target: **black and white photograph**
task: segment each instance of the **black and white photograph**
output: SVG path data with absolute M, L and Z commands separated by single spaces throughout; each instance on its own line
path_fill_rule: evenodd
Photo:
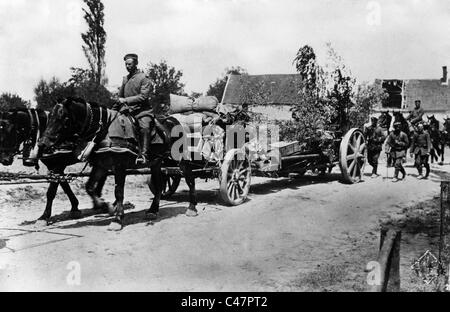
M 169 0 L 0 0 L 0 292 L 130 292 L 177 293 L 176 310 L 189 308 L 230 311 L 234 308 L 276 309 L 269 294 L 323 292 L 450 292 L 450 92 L 448 70 L 450 63 L 450 1 L 439 0 Z M 224 296 L 237 291 L 241 296 Z

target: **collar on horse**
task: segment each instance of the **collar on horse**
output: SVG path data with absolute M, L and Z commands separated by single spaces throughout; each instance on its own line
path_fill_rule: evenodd
M 35 143 L 39 140 L 40 124 L 39 117 L 37 111 L 34 109 L 27 109 L 26 111 L 28 114 L 30 120 L 29 125 L 29 129 L 28 133 L 25 133 L 25 127 L 18 127 L 18 131 L 15 131 L 13 135 L 15 135 L 16 139 L 15 141 L 15 145 L 10 147 L 6 147 L 0 146 L 0 151 L 7 152 L 12 152 L 14 156 L 19 154 L 24 150 L 20 150 L 20 146 L 22 142 L 21 142 L 19 138 L 21 133 L 22 137 L 23 143 Z
M 88 135 L 93 121 L 93 114 L 91 105 L 87 102 L 86 103 L 86 117 L 84 121 L 83 125 L 79 133 L 79 136 L 82 137 Z

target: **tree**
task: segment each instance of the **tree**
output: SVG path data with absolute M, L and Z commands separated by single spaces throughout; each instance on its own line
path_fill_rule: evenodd
M 206 95 L 211 96 L 215 96 L 220 102 L 222 99 L 223 95 L 226 85 L 228 79 L 228 75 L 232 74 L 236 75 L 240 75 L 247 74 L 247 71 L 239 66 L 228 68 L 225 69 L 225 73 L 212 84 L 209 87 L 206 93 Z
M 59 78 L 53 77 L 47 82 L 47 81 L 43 79 L 40 80 L 34 89 L 35 97 L 37 104 L 37 108 L 45 110 L 50 111 L 57 102 L 59 100 L 69 97 L 75 97 L 76 95 L 75 90 L 72 86 L 65 83 L 60 82 Z
M 26 101 L 16 94 L 6 93 L 4 93 L 0 95 L 0 111 L 6 111 L 10 109 L 14 109 L 29 108 L 31 104 L 29 101 Z
M 102 85 L 97 84 L 94 80 L 91 79 L 92 75 L 90 70 L 79 68 L 73 68 L 72 66 L 71 71 L 72 72 L 71 77 L 65 85 L 73 90 L 74 96 L 82 98 L 88 102 L 94 102 L 110 108 L 114 103 L 112 98 L 112 94 Z
M 84 17 L 89 29 L 84 33 L 80 34 L 84 43 L 82 47 L 91 70 L 90 72 L 92 80 L 99 85 L 105 85 L 107 81 L 105 74 L 105 53 L 106 33 L 104 29 L 104 6 L 101 0 L 83 0 L 87 6 L 87 10 L 83 7 Z
M 348 130 L 350 126 L 349 114 L 354 104 L 352 99 L 354 95 L 354 89 L 356 81 L 352 76 L 351 71 L 346 67 L 342 58 L 337 53 L 331 45 L 331 43 L 327 43 L 328 51 L 327 50 L 328 58 L 328 63 L 326 67 L 325 76 L 327 91 L 328 105 L 333 109 L 333 116 L 330 123 L 344 132 Z
M 355 127 L 362 128 L 365 123 L 369 120 L 370 113 L 372 112 L 373 108 L 384 102 L 388 99 L 389 95 L 382 87 L 381 83 L 361 83 L 358 87 L 354 100 L 355 104 L 350 111 L 349 118 L 351 127 Z
M 146 73 L 150 80 L 153 87 L 150 96 L 150 103 L 152 106 L 154 113 L 159 115 L 167 112 L 170 102 L 170 94 L 183 95 L 187 95 L 184 91 L 184 83 L 180 82 L 183 74 L 182 71 L 177 70 L 173 67 L 168 65 L 166 61 L 162 60 L 159 64 L 153 63 L 148 63 Z
M 315 137 L 318 130 L 324 130 L 329 123 L 331 116 L 331 111 L 325 96 L 323 80 L 323 71 L 316 61 L 316 55 L 312 47 L 305 45 L 299 49 L 293 61 L 294 66 L 301 78 L 296 84 L 297 93 L 295 96 L 295 104 L 292 109 L 293 121 L 285 125 L 291 128 L 289 131 L 280 129 L 281 133 L 286 132 L 286 136 L 290 139 L 299 140 L 305 142 Z
M 317 82 L 318 71 L 319 67 L 316 61 L 316 55 L 312 47 L 307 44 L 299 49 L 293 62 L 297 71 L 300 75 L 303 81 L 304 91 L 307 92 L 316 92 L 318 87 Z

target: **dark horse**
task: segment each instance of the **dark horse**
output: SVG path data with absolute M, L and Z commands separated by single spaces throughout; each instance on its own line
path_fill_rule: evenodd
M 37 109 L 17 109 L 3 112 L 0 117 L 0 162 L 4 165 L 8 166 L 12 164 L 15 155 L 22 153 L 23 159 L 24 166 L 34 166 L 38 169 L 38 159 L 32 154 L 37 153 L 36 145 L 46 128 L 48 119 L 47 115 L 44 111 Z M 71 202 L 70 218 L 78 218 L 82 215 L 78 208 L 79 202 L 70 187 L 68 181 L 63 181 L 57 182 L 55 181 L 50 183 L 47 193 L 47 201 L 44 213 L 38 220 L 43 220 L 47 223 L 50 221 L 52 205 L 59 185 L 61 186 Z M 66 149 L 64 153 L 48 154 L 41 158 L 42 163 L 47 167 L 49 171 L 55 174 L 63 175 L 66 166 L 71 165 L 78 162 L 73 152 Z M 23 146 L 22 150 L 19 149 Z
M 439 161 L 439 164 L 443 164 L 444 160 L 444 151 L 445 147 L 444 134 L 440 131 L 439 122 L 434 115 L 428 116 L 427 114 L 428 124 L 425 129 L 429 131 L 431 141 L 432 145 L 431 154 L 431 163 L 439 160 L 439 157 L 441 157 L 441 161 Z
M 444 154 L 445 146 L 450 146 L 450 119 L 448 116 L 444 118 L 443 129 L 442 133 L 441 131 L 442 147 L 442 162 L 444 162 Z
M 105 208 L 106 204 L 98 192 L 105 180 L 109 170 L 113 171 L 115 178 L 115 208 L 109 212 L 116 214 L 112 224 L 114 229 L 123 227 L 125 213 L 123 206 L 126 169 L 135 167 L 137 140 L 112 139 L 112 129 L 111 124 L 118 118 L 125 119 L 124 115 L 112 110 L 101 107 L 95 104 L 90 104 L 81 99 L 68 98 L 58 104 L 53 108 L 46 131 L 40 142 L 41 149 L 50 148 L 59 142 L 72 139 L 76 136 L 84 141 L 92 141 L 97 145 L 89 158 L 92 168 L 86 187 L 87 193 L 91 196 L 95 208 Z M 155 196 L 150 207 L 146 212 L 146 217 L 150 219 L 156 219 L 159 211 L 159 205 L 163 188 L 163 176 L 161 168 L 163 161 L 170 161 L 171 146 L 180 138 L 176 136 L 171 136 L 172 128 L 180 123 L 172 117 L 159 120 L 150 114 L 151 120 L 150 128 L 151 132 L 150 137 L 151 142 L 149 167 L 151 168 L 152 176 L 150 183 Z M 190 190 L 190 204 L 185 214 L 191 216 L 197 215 L 196 205 L 197 201 L 195 191 L 195 178 L 192 172 L 194 167 L 189 163 L 181 161 L 179 164 Z M 82 130 L 85 124 L 89 124 L 89 130 L 85 131 Z M 101 111 L 103 117 L 100 123 L 99 116 Z
M 401 124 L 400 130 L 406 134 L 408 136 L 409 142 L 411 145 L 411 141 L 412 129 L 410 125 L 406 119 L 401 112 L 397 111 L 393 113 L 394 117 L 394 123 L 396 122 L 400 122 Z

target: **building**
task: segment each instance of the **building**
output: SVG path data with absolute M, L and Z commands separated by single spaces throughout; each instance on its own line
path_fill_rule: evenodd
M 270 120 L 290 120 L 292 117 L 291 109 L 298 101 L 298 97 L 301 96 L 300 89 L 301 91 L 302 80 L 299 74 L 274 74 L 270 75 L 229 75 L 222 100 L 223 104 L 248 106 L 249 111 L 260 114 Z
M 376 111 L 391 110 L 398 110 L 406 112 L 411 111 L 414 107 L 414 103 L 417 99 L 421 101 L 421 105 L 428 114 L 436 113 L 443 114 L 450 113 L 450 92 L 449 81 L 447 75 L 447 68 L 445 65 L 443 68 L 442 78 L 438 79 L 410 79 L 406 80 L 394 79 L 377 79 L 377 82 L 382 84 L 382 87 L 386 90 L 389 95 L 387 103 L 376 108 Z
M 380 83 L 389 95 L 388 100 L 374 109 L 372 116 L 379 116 L 382 111 L 399 111 L 403 112 L 405 116 L 414 109 L 416 100 L 421 100 L 421 106 L 425 111 L 424 121 L 427 115 L 434 115 L 439 120 L 442 128 L 443 122 L 445 117 L 450 115 L 450 93 L 449 80 L 447 74 L 447 67 L 443 65 L 442 72 L 442 78 L 438 79 L 377 79 L 375 83 Z

